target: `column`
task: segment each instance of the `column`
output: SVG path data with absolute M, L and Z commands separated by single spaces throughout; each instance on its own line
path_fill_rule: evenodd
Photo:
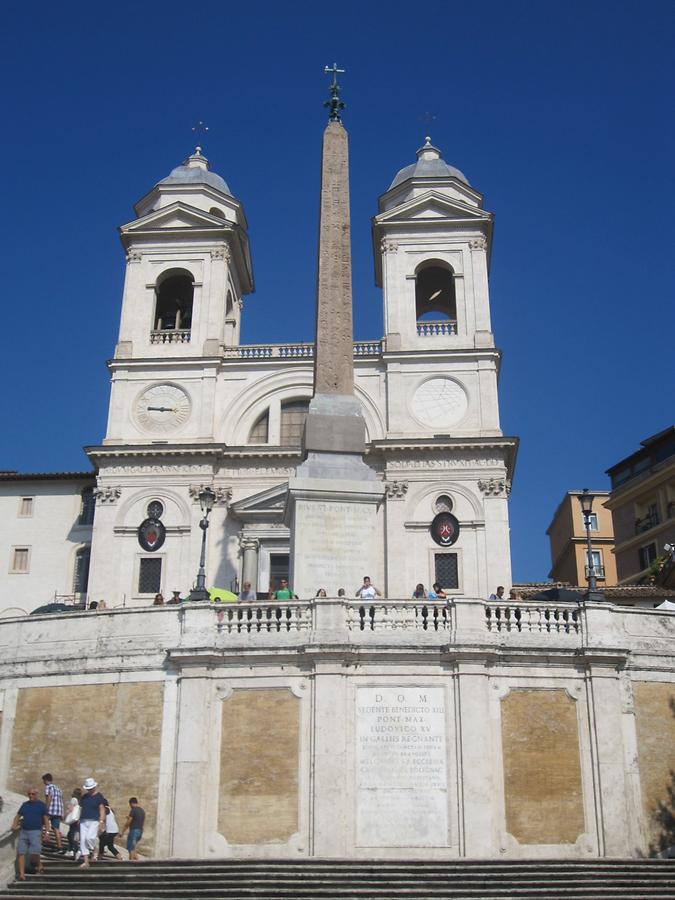
M 240 547 L 243 555 L 242 572 L 242 577 L 241 581 L 242 587 L 245 582 L 250 582 L 253 591 L 257 591 L 258 583 L 258 555 L 260 544 L 259 540 L 251 537 L 242 536 L 240 540 Z

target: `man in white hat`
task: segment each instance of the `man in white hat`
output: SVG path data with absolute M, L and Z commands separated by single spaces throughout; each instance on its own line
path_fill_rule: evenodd
M 105 829 L 106 807 L 107 801 L 97 790 L 97 782 L 90 776 L 84 782 L 82 786 L 83 793 L 80 803 L 81 808 L 80 823 L 80 850 L 82 857 L 80 868 L 87 868 L 90 864 L 90 854 L 92 862 L 96 860 L 97 854 L 98 835 Z

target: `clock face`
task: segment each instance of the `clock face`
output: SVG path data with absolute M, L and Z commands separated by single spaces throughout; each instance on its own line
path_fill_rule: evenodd
M 191 407 L 190 401 L 185 391 L 175 385 L 169 384 L 157 384 L 144 390 L 136 402 L 134 409 L 137 422 L 143 430 L 159 433 L 171 431 L 183 425 L 189 418 Z
M 467 395 L 461 385 L 452 379 L 445 377 L 436 377 L 426 381 L 417 388 L 412 399 L 412 408 L 415 416 L 428 427 L 435 428 L 446 428 L 457 424 L 463 419 L 467 411 L 468 403 Z

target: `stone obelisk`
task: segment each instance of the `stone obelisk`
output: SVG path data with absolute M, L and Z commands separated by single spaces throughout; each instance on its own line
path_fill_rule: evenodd
M 289 483 L 285 517 L 291 531 L 290 575 L 295 592 L 302 598 L 311 598 L 321 586 L 333 597 L 341 586 L 351 595 L 367 573 L 375 584 L 382 584 L 383 552 L 376 515 L 385 489 L 373 470 L 364 462 L 365 424 L 360 404 L 354 392 L 348 150 L 348 137 L 338 115 L 343 107 L 335 74 L 340 71 L 333 65 L 330 101 L 326 101 L 331 113 L 323 137 L 317 286 L 314 388 L 304 434 L 304 460 Z

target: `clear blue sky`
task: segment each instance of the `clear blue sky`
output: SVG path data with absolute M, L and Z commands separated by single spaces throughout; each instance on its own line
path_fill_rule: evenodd
M 81 446 L 98 442 L 104 435 L 108 395 L 107 360 L 116 342 L 124 266 L 115 226 L 133 218 L 132 204 L 191 151 L 194 121 L 208 122 L 207 156 L 244 204 L 249 221 L 257 292 L 245 301 L 243 341 L 312 339 L 320 148 L 326 80 L 322 68 L 336 60 L 344 69 L 345 125 L 350 133 L 355 325 L 357 339 L 382 335 L 382 301 L 374 284 L 369 221 L 397 169 L 411 162 L 427 130 L 450 162 L 463 170 L 497 216 L 490 289 L 494 332 L 504 355 L 500 388 L 503 431 L 522 438 L 510 508 L 514 580 L 545 580 L 550 564 L 546 528 L 564 491 L 578 487 L 607 488 L 606 468 L 637 448 L 640 440 L 675 422 L 673 395 L 675 196 L 675 2 L 546 2 L 285 4 L 204 2 L 66 3 L 13 4 L 5 14 L 0 63 L 3 69 L 4 275 L 0 468 L 48 471 L 86 468 Z M 423 123 L 427 112 L 437 115 L 431 127 Z

